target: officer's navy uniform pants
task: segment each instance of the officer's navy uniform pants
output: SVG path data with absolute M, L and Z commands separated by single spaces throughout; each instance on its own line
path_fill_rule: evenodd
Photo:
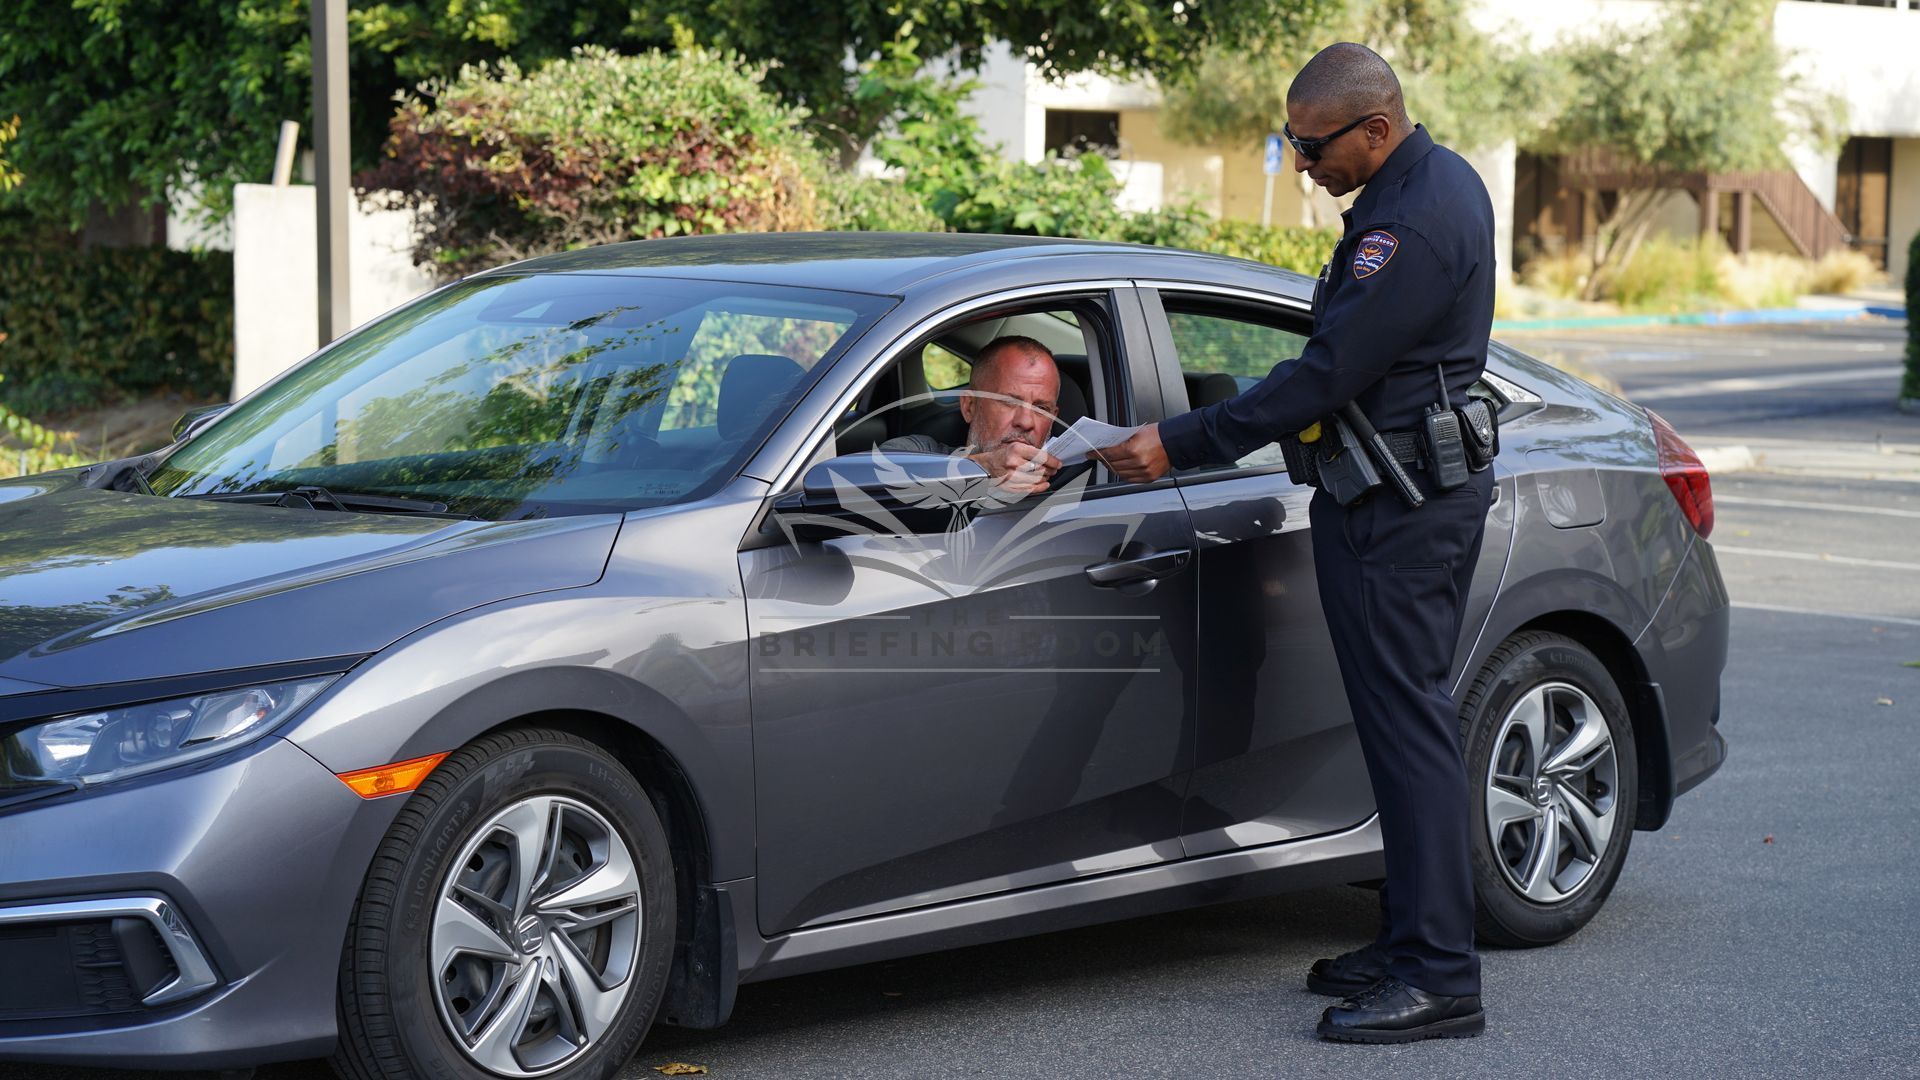
M 1387 867 L 1379 942 L 1390 958 L 1389 972 L 1415 988 L 1448 996 L 1480 993 L 1479 963 L 1473 948 L 1474 900 L 1469 848 L 1468 795 L 1456 707 L 1447 680 L 1484 529 L 1494 476 L 1486 469 L 1452 492 L 1432 494 L 1425 473 L 1414 473 L 1415 481 L 1429 496 L 1424 506 L 1410 509 L 1391 489 L 1381 489 L 1356 506 L 1343 508 L 1318 491 L 1310 505 L 1311 530 L 1321 599 L 1375 796 Z

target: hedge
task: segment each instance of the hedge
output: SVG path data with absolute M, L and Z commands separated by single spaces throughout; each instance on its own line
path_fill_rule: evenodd
M 1905 283 L 1907 326 L 1906 368 L 1901 391 L 1901 398 L 1920 403 L 1920 232 L 1916 232 L 1909 246 Z
M 0 260 L 0 401 L 15 411 L 39 417 L 164 391 L 202 397 L 226 392 L 231 383 L 234 340 L 232 255 L 224 252 L 186 253 L 161 248 L 36 250 L 7 242 L 7 256 Z

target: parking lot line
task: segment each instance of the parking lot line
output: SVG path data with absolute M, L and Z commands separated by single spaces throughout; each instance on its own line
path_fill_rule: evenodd
M 1897 616 L 1837 612 L 1801 607 L 1736 601 L 1731 604 L 1732 608 L 1780 613 L 1805 615 L 1899 625 L 1920 627 L 1920 619 Z
M 1743 505 L 1834 512 L 1854 513 L 1920 519 L 1920 511 L 1818 502 L 1811 502 L 1724 495 L 1716 493 L 1714 497 L 1715 504 Z
M 1770 377 L 1744 377 L 1702 381 L 1629 392 L 1629 399 L 1636 401 L 1645 401 L 1763 391 L 1818 384 L 1898 377 L 1905 370 L 1899 365 L 1873 367 Z
M 1714 551 L 1718 554 L 1740 554 L 1759 557 L 1776 558 L 1875 568 L 1914 571 L 1920 572 L 1920 563 L 1879 560 L 1836 555 L 1719 545 L 1715 544 Z

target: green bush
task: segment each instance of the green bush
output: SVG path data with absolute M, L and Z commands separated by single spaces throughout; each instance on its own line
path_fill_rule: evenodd
M 895 180 L 867 177 L 835 168 L 826 168 L 816 180 L 820 228 L 833 231 L 915 232 L 944 231 L 944 224 L 917 195 Z
M 1313 273 L 1333 246 L 1334 232 L 1217 222 L 1190 204 L 1137 214 L 1116 207 L 1121 183 L 1106 159 L 1096 154 L 1051 156 L 1038 163 L 1010 161 L 986 141 L 979 122 L 961 107 L 974 86 L 885 70 L 866 80 L 864 94 L 884 98 L 901 119 L 873 148 L 896 175 L 873 179 L 843 170 L 799 129 L 802 113 L 775 101 L 736 56 L 687 45 L 675 52 L 624 56 L 588 47 L 528 75 L 507 62 L 493 68 L 466 68 L 457 80 L 428 87 L 432 101 L 407 99 L 394 117 L 382 164 L 357 178 L 364 198 L 417 209 L 415 261 L 449 277 L 528 256 L 607 242 L 690 233 L 803 229 L 1001 233 L 1115 240 L 1217 252 Z
M 1627 264 L 1619 269 L 1607 284 L 1606 296 L 1629 311 L 1678 312 L 1717 307 L 1721 291 L 1719 252 L 1713 244 L 1683 243 L 1657 236 L 1643 243 Z
M 875 143 L 875 155 L 899 171 L 904 189 L 920 196 L 941 222 L 955 231 L 1059 236 L 1134 242 L 1230 255 L 1315 274 L 1338 238 L 1337 230 L 1265 227 L 1248 223 L 1218 221 L 1189 203 L 1149 212 L 1126 212 L 1116 205 L 1122 185 L 1105 158 L 1094 154 L 1050 156 L 1038 163 L 1010 161 L 988 143 L 978 120 L 962 108 L 975 83 L 947 83 L 916 76 L 878 84 L 907 118 Z
M 222 252 L 188 253 L 163 249 L 80 249 L 69 237 L 64 250 L 21 244 L 9 236 L 7 257 L 0 260 L 0 400 L 17 412 L 35 415 L 63 412 L 164 390 L 200 397 L 225 393 L 232 378 L 233 337 L 232 256 Z
M 1203 250 L 1257 261 L 1307 274 L 1316 274 L 1330 255 L 1340 236 L 1339 230 L 1331 228 L 1315 229 L 1300 227 L 1265 227 L 1257 224 L 1222 220 L 1214 224 Z
M 1781 308 L 1797 306 L 1800 296 L 1813 290 L 1808 286 L 1817 269 L 1817 264 L 1801 257 L 1780 252 L 1752 251 L 1744 255 L 1731 254 L 1716 238 L 1706 241 L 1705 247 L 1714 253 L 1714 279 L 1718 303 L 1704 306 L 1729 306 L 1738 309 Z
M 381 164 L 355 181 L 372 202 L 418 209 L 415 261 L 450 277 L 511 259 L 621 240 L 699 233 L 817 228 L 820 222 L 815 181 L 829 168 L 823 153 L 800 129 L 803 113 L 778 101 L 761 86 L 761 72 L 744 66 L 735 55 L 689 46 L 675 51 L 623 56 L 592 46 L 526 74 L 511 62 L 464 68 L 458 78 L 425 87 L 434 104 L 410 97 L 394 115 Z M 878 192 L 858 209 L 882 217 L 898 207 Z
M 1836 251 L 1817 261 L 1779 252 L 1755 251 L 1736 256 L 1718 239 L 1673 238 L 1660 233 L 1643 243 L 1624 267 L 1604 279 L 1599 297 L 1628 311 L 1667 314 L 1711 310 L 1744 310 L 1793 307 L 1806 294 L 1850 291 L 1871 276 L 1872 264 L 1856 251 Z M 1559 299 L 1576 299 L 1585 293 L 1592 260 L 1579 251 L 1552 255 L 1537 255 L 1526 261 L 1522 276 L 1526 286 Z
M 946 228 L 959 232 L 1054 236 L 1149 242 L 1148 234 L 1179 229 L 1191 212 L 1179 211 L 1141 222 L 1115 206 L 1122 185 L 1105 158 L 1097 154 L 1051 155 L 1037 163 L 1009 160 L 987 141 L 979 120 L 963 108 L 977 84 L 971 81 L 950 82 L 914 75 L 869 78 L 864 93 L 885 96 L 901 119 L 872 145 L 875 156 L 899 172 L 901 185 L 923 202 Z
M 63 444 L 71 444 L 71 438 L 63 438 L 62 434 L 42 426 L 0 404 L 0 478 L 28 475 L 49 470 L 67 468 L 86 463 L 86 459 L 63 448 Z
M 1916 232 L 1910 244 L 1905 279 L 1905 292 L 1907 319 L 1907 331 L 1906 368 L 1901 391 L 1902 398 L 1920 402 L 1920 232 Z

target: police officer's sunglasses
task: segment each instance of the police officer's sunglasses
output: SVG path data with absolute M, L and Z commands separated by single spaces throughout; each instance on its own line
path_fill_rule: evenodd
M 1336 131 L 1323 137 L 1313 138 L 1302 138 L 1292 132 L 1289 125 L 1283 123 L 1283 135 L 1291 147 L 1301 156 L 1307 160 L 1316 162 L 1321 159 L 1325 146 L 1369 120 L 1383 114 L 1369 114 L 1353 121 Z

